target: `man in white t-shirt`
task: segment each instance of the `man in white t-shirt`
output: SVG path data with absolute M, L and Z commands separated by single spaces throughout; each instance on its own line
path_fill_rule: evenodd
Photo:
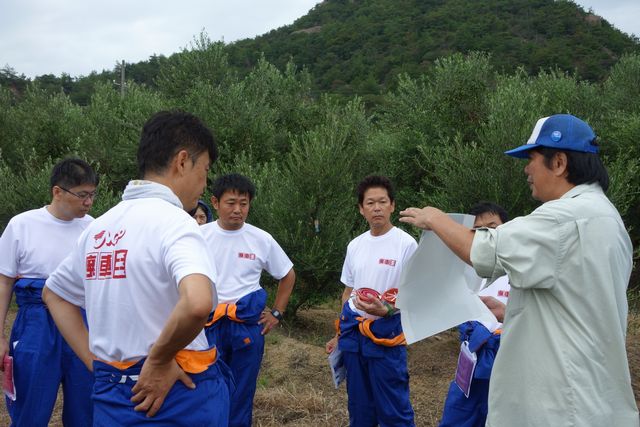
M 489 323 L 472 320 L 459 325 L 460 339 L 462 343 L 467 342 L 469 350 L 475 354 L 477 359 L 467 396 L 455 380 L 451 382 L 445 402 L 441 423 L 438 427 L 484 427 L 488 410 L 489 380 L 496 355 L 499 349 L 502 323 L 498 322 Z M 490 202 L 481 202 L 476 204 L 469 210 L 469 214 L 475 216 L 473 229 L 488 228 L 494 229 L 508 221 L 508 214 L 502 207 Z M 506 305 L 510 289 L 509 278 L 504 274 L 478 293 L 483 299 L 492 298 L 501 303 Z
M 368 299 L 357 296 L 356 292 L 362 288 L 369 288 L 380 294 L 398 287 L 402 268 L 418 247 L 415 239 L 405 232 L 393 226 L 390 219 L 395 207 L 394 190 L 389 178 L 381 176 L 367 176 L 357 187 L 359 210 L 371 228 L 349 243 L 340 281 L 346 286 L 342 296 L 343 308 L 339 324 L 339 334 L 327 343 L 326 350 L 332 353 L 337 345 L 342 354 L 346 374 L 350 427 L 367 427 L 377 425 L 384 427 L 414 426 L 414 413 L 410 402 L 406 344 L 400 320 L 400 314 L 391 304 L 376 297 Z
M 218 348 L 222 360 L 229 365 L 234 376 L 236 388 L 231 400 L 229 427 L 251 427 L 252 407 L 256 384 L 264 349 L 264 336 L 281 321 L 294 285 L 295 277 L 292 263 L 280 246 L 270 234 L 246 222 L 251 203 L 255 195 L 255 187 L 247 177 L 239 174 L 230 174 L 219 177 L 213 184 L 211 202 L 218 216 L 217 220 L 201 228 L 218 275 L 217 288 L 219 304 L 207 325 L 206 332 L 210 343 Z M 260 285 L 260 279 L 263 269 L 279 281 L 277 292 L 272 310 L 265 309 L 267 293 Z
M 22 213 L 12 218 L 5 229 L 0 240 L 0 317 L 4 326 L 12 293 L 15 288 L 16 302 L 19 308 L 8 342 L 2 329 L 0 340 L 0 357 L 7 355 L 13 357 L 13 376 L 16 387 L 16 399 L 5 398 L 13 426 L 47 426 L 50 419 L 61 382 L 64 396 L 63 421 L 66 426 L 90 426 L 92 422 L 92 406 L 90 398 L 94 378 L 63 339 L 41 298 L 42 289 L 47 278 L 75 245 L 77 239 L 92 220 L 88 214 L 95 197 L 98 178 L 91 166 L 82 160 L 70 158 L 57 163 L 53 168 L 50 180 L 52 199 L 50 205 Z
M 204 189 L 209 168 L 218 155 L 212 132 L 197 118 L 185 112 L 160 112 L 151 117 L 143 127 L 137 158 L 142 180 L 130 181 L 124 192 L 122 201 L 92 223 L 82 235 L 73 251 L 47 280 L 43 296 L 59 329 L 88 368 L 93 370 L 95 379 L 94 396 L 94 426 L 124 426 L 145 424 L 227 426 L 229 390 L 223 364 L 217 362 L 216 348 L 208 346 L 203 327 L 216 301 L 214 282 L 215 272 L 208 259 L 206 246 L 198 225 L 186 211 L 194 208 Z M 79 306 L 86 308 L 89 333 L 82 322 Z

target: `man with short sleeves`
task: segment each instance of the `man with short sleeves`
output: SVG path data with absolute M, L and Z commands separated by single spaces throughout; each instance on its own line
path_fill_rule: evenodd
M 76 353 L 94 374 L 94 426 L 171 425 L 227 426 L 229 392 L 222 364 L 217 362 L 216 348 L 208 345 L 203 328 L 208 315 L 216 303 L 213 269 L 206 254 L 206 246 L 197 224 L 186 211 L 195 208 L 204 188 L 209 168 L 218 155 L 212 133 L 198 118 L 184 112 L 159 112 L 149 119 L 143 128 L 137 156 L 140 173 L 143 179 L 130 181 L 123 194 L 123 200 L 91 224 L 78 240 L 78 245 L 47 280 L 43 296 L 60 330 Z M 79 307 L 86 308 L 89 333 L 81 320 Z
M 415 239 L 405 232 L 392 225 L 390 218 L 395 206 L 394 189 L 389 179 L 383 176 L 368 176 L 360 182 L 357 189 L 359 209 L 371 229 L 349 242 L 341 277 L 345 289 L 342 296 L 343 308 L 340 318 L 338 335 L 327 343 L 326 350 L 331 353 L 338 344 L 346 370 L 349 417 L 351 427 L 366 427 L 378 425 L 385 427 L 414 426 L 414 415 L 409 396 L 409 380 L 406 345 L 400 319 L 400 312 L 395 310 L 393 305 L 376 297 L 370 299 L 357 296 L 358 289 L 369 288 L 381 295 L 398 287 L 402 269 L 417 247 Z
M 628 309 L 626 291 L 632 267 L 632 245 L 620 215 L 605 195 L 609 183 L 608 174 L 599 157 L 595 134 L 587 123 L 571 115 L 560 114 L 539 119 L 527 143 L 505 153 L 515 157 L 529 159 L 524 169 L 533 197 L 544 203 L 528 216 L 517 218 L 495 229 L 480 229 L 475 232 L 453 222 L 441 211 L 433 207 L 405 209 L 401 220 L 435 232 L 458 256 L 473 266 L 481 277 L 494 278 L 507 273 L 511 281 L 511 289 L 504 319 L 504 330 L 491 378 L 487 427 L 527 426 L 638 427 L 639 417 L 631 385 L 625 343 Z M 501 320 L 505 305 L 492 301 L 485 302 Z
M 61 382 L 64 398 L 62 418 L 65 426 L 90 426 L 92 418 L 92 406 L 90 398 L 94 378 L 63 339 L 41 298 L 41 294 L 45 281 L 74 246 L 77 239 L 92 220 L 88 213 L 94 201 L 99 178 L 89 164 L 80 159 L 68 158 L 54 165 L 50 180 L 52 199 L 49 205 L 17 215 L 11 219 L 0 239 L 0 317 L 5 324 L 12 292 L 15 291 L 18 310 L 9 341 L 4 337 L 4 328 L 0 340 L 0 358 L 7 354 L 13 357 L 13 371 L 16 390 L 16 399 L 5 398 L 13 426 L 47 426 L 50 419 Z
M 255 185 L 246 177 L 239 174 L 230 174 L 219 177 L 213 184 L 211 202 L 218 216 L 217 221 L 201 226 L 210 255 L 218 274 L 217 288 L 219 303 L 207 326 L 206 331 L 209 342 L 217 347 L 223 360 L 229 365 L 235 379 L 236 389 L 231 400 L 230 427 L 250 427 L 252 422 L 252 408 L 257 379 L 264 350 L 264 336 L 281 321 L 295 282 L 295 275 L 292 263 L 280 246 L 270 234 L 246 222 L 251 203 L 255 195 Z M 273 309 L 266 309 L 267 292 L 260 286 L 260 278 L 263 270 L 279 281 Z

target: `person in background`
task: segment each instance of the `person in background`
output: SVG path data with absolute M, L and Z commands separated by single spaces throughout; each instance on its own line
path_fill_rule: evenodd
M 41 294 L 45 281 L 58 265 L 72 250 L 78 238 L 93 220 L 88 214 L 95 199 L 99 178 L 89 164 L 80 159 L 68 158 L 57 163 L 53 168 L 50 179 L 51 201 L 49 205 L 22 213 L 12 218 L 5 229 L 0 240 L 0 318 L 5 325 L 12 291 L 15 291 L 18 312 L 8 342 L 4 334 L 4 327 L 0 341 L 0 358 L 8 354 L 13 357 L 13 377 L 16 390 L 16 401 L 6 398 L 8 412 L 12 420 L 12 426 L 47 426 L 54 408 L 59 388 L 62 383 L 63 399 L 62 419 L 65 426 L 92 426 L 92 409 L 91 394 L 93 387 L 93 376 L 64 340 L 42 300 Z
M 212 222 L 213 219 L 212 212 L 208 205 L 202 200 L 198 200 L 198 203 L 196 208 L 192 215 L 198 224 L 199 225 L 203 225 Z
M 264 351 L 264 336 L 281 322 L 295 282 L 295 274 L 292 263 L 281 247 L 270 234 L 246 222 L 251 203 L 255 196 L 255 185 L 246 177 L 239 174 L 230 174 L 219 177 L 213 184 L 211 202 L 218 216 L 217 220 L 201 228 L 212 260 L 218 273 L 217 291 L 220 302 L 207 325 L 206 332 L 210 343 L 219 349 L 221 357 L 230 367 L 236 383 L 236 390 L 231 399 L 230 427 L 250 427 L 252 423 L 252 409 L 257 379 Z M 266 308 L 267 292 L 260 286 L 260 278 L 264 270 L 279 282 L 272 310 Z
M 444 406 L 442 418 L 439 427 L 485 427 L 488 408 L 489 381 L 495 358 L 499 350 L 502 322 L 484 323 L 477 321 L 468 321 L 459 326 L 461 344 L 467 342 L 469 350 L 476 355 L 477 361 L 467 396 L 455 380 L 451 382 Z M 490 228 L 494 229 L 508 221 L 508 214 L 502 207 L 490 202 L 480 202 L 471 207 L 468 213 L 475 216 L 473 229 Z M 494 298 L 502 304 L 506 304 L 510 290 L 509 278 L 505 275 L 498 278 L 488 286 L 479 291 L 478 295 L 485 298 Z
M 395 194 L 391 181 L 385 176 L 368 176 L 361 181 L 357 188 L 359 210 L 369 225 L 369 230 L 352 240 L 348 246 L 340 281 L 345 285 L 342 297 L 343 307 L 339 322 L 339 333 L 325 345 L 328 354 L 338 347 L 342 354 L 346 372 L 349 417 L 351 427 L 366 427 L 378 425 L 388 427 L 414 426 L 414 412 L 410 402 L 406 343 L 400 319 L 400 313 L 391 304 L 376 297 L 371 298 L 358 296 L 359 289 L 368 288 L 381 294 L 398 287 L 402 269 L 417 247 L 416 239 L 391 224 L 391 215 L 395 208 Z

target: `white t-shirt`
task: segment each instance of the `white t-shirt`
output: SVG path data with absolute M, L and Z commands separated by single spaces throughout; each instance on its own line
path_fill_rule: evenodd
M 511 286 L 510 285 L 508 276 L 506 275 L 500 277 L 488 286 L 482 289 L 478 294 L 480 296 L 490 296 L 495 298 L 504 304 L 507 304 Z M 489 323 L 481 321 L 481 322 L 490 332 L 494 332 L 502 327 L 502 322 L 495 322 Z
M 217 278 L 216 287 L 220 303 L 234 303 L 244 296 L 260 289 L 260 277 L 263 269 L 279 281 L 291 270 L 293 264 L 280 246 L 270 234 L 250 224 L 245 223 L 239 230 L 223 230 L 216 221 L 200 227 L 206 242 L 212 262 L 216 266 Z
M 61 220 L 52 215 L 46 208 L 42 207 L 19 214 L 11 219 L 0 238 L 0 274 L 13 278 L 21 277 L 46 279 L 49 275 L 71 251 L 80 235 L 93 219 L 90 215 L 68 221 Z
M 45 283 L 47 287 L 62 298 L 87 310 L 90 350 L 99 358 L 106 361 L 134 361 L 146 356 L 160 334 L 179 298 L 178 284 L 187 275 L 200 273 L 215 281 L 215 272 L 209 262 L 206 246 L 198 225 L 185 211 L 160 198 L 138 198 L 123 201 L 95 220 L 80 238 L 77 246 Z M 209 347 L 203 330 L 186 349 L 204 350 Z
M 340 281 L 354 290 L 352 297 L 349 301 L 351 309 L 368 318 L 377 318 L 356 309 L 352 299 L 356 290 L 363 287 L 371 288 L 382 294 L 389 289 L 398 287 L 401 272 L 404 265 L 416 250 L 417 244 L 414 238 L 399 228 L 394 227 L 382 236 L 374 236 L 368 231 L 355 238 L 349 243 Z

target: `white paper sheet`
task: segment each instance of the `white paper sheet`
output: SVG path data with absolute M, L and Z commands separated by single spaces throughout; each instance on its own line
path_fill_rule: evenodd
M 451 328 L 469 320 L 476 320 L 488 322 L 497 322 L 495 317 L 474 292 L 479 291 L 481 279 L 474 274 L 470 274 L 469 266 L 461 260 L 431 231 L 423 231 L 418 248 L 403 270 L 401 276 L 396 306 L 401 309 L 401 320 L 407 343 L 410 344 Z M 459 214 L 449 214 L 453 220 L 470 228 L 473 226 L 474 216 Z
M 342 352 L 339 350 L 337 344 L 333 351 L 329 354 L 328 359 L 329 365 L 330 367 L 335 388 L 337 389 L 342 382 L 346 379 L 346 368 L 343 363 Z

